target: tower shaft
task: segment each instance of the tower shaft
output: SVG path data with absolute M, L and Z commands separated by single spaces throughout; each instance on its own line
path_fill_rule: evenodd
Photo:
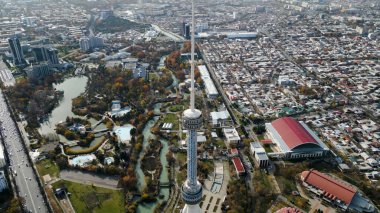
M 182 213 L 200 213 L 201 211 L 199 204 L 202 198 L 202 187 L 197 178 L 197 130 L 201 128 L 203 119 L 201 111 L 195 108 L 195 102 L 194 71 L 195 67 L 194 58 L 195 47 L 194 32 L 195 27 L 194 20 L 194 0 L 192 0 L 192 18 L 191 41 L 191 84 L 190 105 L 190 109 L 185 110 L 183 113 L 183 127 L 188 130 L 188 134 L 187 167 L 187 178 L 182 187 L 182 199 L 186 205 L 182 211 Z

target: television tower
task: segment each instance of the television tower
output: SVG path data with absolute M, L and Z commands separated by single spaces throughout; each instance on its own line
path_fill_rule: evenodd
M 184 208 L 182 209 L 182 213 L 200 213 L 201 211 L 199 204 L 202 198 L 202 187 L 197 178 L 197 129 L 201 129 L 203 120 L 201 111 L 195 108 L 194 71 L 195 66 L 194 61 L 195 44 L 194 37 L 194 31 L 195 27 L 194 20 L 194 0 L 192 0 L 192 21 L 191 44 L 191 84 L 190 105 L 190 109 L 185 110 L 183 113 L 183 128 L 188 130 L 188 137 L 187 166 L 187 179 L 183 184 L 181 188 L 182 194 L 182 198 L 185 204 Z

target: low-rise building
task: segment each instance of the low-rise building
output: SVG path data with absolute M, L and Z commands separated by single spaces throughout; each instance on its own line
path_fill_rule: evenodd
M 210 113 L 211 118 L 212 122 L 212 126 L 215 127 L 230 127 L 232 123 L 229 112 L 226 109 L 225 111 L 213 112 Z
M 232 161 L 234 165 L 237 176 L 239 177 L 245 174 L 245 170 L 243 165 L 239 157 L 234 157 L 233 156 Z
M 223 128 L 223 130 L 224 136 L 225 136 L 228 143 L 229 144 L 235 144 L 239 143 L 241 139 L 236 129 L 234 128 Z
M 303 185 L 311 192 L 321 197 L 325 201 L 333 205 L 335 205 L 345 210 L 352 210 L 356 212 L 374 212 L 375 208 L 367 199 L 363 198 L 357 189 L 353 186 L 349 185 L 338 179 L 324 173 L 312 169 L 308 171 L 303 171 L 301 174 L 301 180 L 303 181 Z
M 269 166 L 269 159 L 266 153 L 264 148 L 263 148 L 259 142 L 253 142 L 251 143 L 250 144 L 250 151 L 253 156 L 255 160 L 256 165 L 261 168 L 265 168 L 265 167 Z
M 202 66 L 198 66 L 198 69 L 201 75 L 201 77 L 203 81 L 205 88 L 206 94 L 208 98 L 214 98 L 218 97 L 219 94 L 209 74 L 209 72 L 206 66 L 204 65 L 200 65 Z
M 271 153 L 269 155 L 291 159 L 314 158 L 320 158 L 325 156 L 329 151 L 328 147 L 324 144 L 308 126 L 304 123 L 296 120 L 290 117 L 284 117 L 276 120 L 271 123 L 266 123 L 267 134 L 268 138 L 272 140 L 277 146 L 277 152 Z

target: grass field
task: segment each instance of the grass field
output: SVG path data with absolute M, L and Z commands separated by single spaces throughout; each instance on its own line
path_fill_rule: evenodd
M 65 186 L 70 194 L 69 197 L 72 204 L 77 213 L 84 213 L 91 212 L 102 213 L 106 213 L 110 212 L 115 213 L 124 212 L 124 199 L 121 191 L 119 191 L 98 187 L 76 183 L 68 181 L 59 181 L 52 186 L 55 188 Z
M 171 129 L 175 130 L 178 130 L 179 128 L 179 119 L 176 114 L 171 113 L 167 113 L 169 114 L 166 114 L 162 121 L 162 123 L 173 123 L 173 128 Z
M 36 163 L 37 169 L 41 177 L 47 174 L 48 174 L 52 177 L 59 177 L 59 168 L 52 160 L 48 159 L 44 159 Z
M 176 112 L 183 111 L 184 110 L 184 106 L 182 105 L 173 105 L 169 107 L 169 110 L 172 112 Z

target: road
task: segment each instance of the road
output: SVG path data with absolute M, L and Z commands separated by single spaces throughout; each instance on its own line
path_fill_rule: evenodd
M 91 185 L 92 184 L 99 187 L 108 188 L 114 190 L 118 190 L 118 177 L 114 177 L 99 175 L 92 174 L 79 171 L 71 170 L 61 170 L 60 175 L 61 179 L 79 183 Z
M 153 29 L 161 33 L 170 38 L 174 41 L 177 42 L 182 42 L 186 40 L 184 38 L 169 31 L 165 30 L 160 27 L 156 25 L 152 24 Z
M 16 124 L 12 118 L 10 112 L 7 107 L 4 96 L 2 91 L 0 89 L 0 115 L 1 129 L 2 129 L 1 133 L 4 139 L 4 143 L 8 152 L 8 157 L 10 161 L 10 165 L 9 167 L 12 171 L 13 177 L 16 183 L 17 194 L 24 199 L 24 207 L 27 212 L 44 213 L 49 211 L 45 203 L 41 192 L 38 183 L 38 178 L 34 172 L 28 159 L 27 153 L 28 151 L 24 149 L 23 142 L 20 135 Z
M 1 56 L 0 58 L 0 80 L 2 81 L 3 85 L 7 87 L 8 86 L 13 86 L 15 83 L 16 82 L 11 72 L 7 67 L 5 63 L 3 62 Z

